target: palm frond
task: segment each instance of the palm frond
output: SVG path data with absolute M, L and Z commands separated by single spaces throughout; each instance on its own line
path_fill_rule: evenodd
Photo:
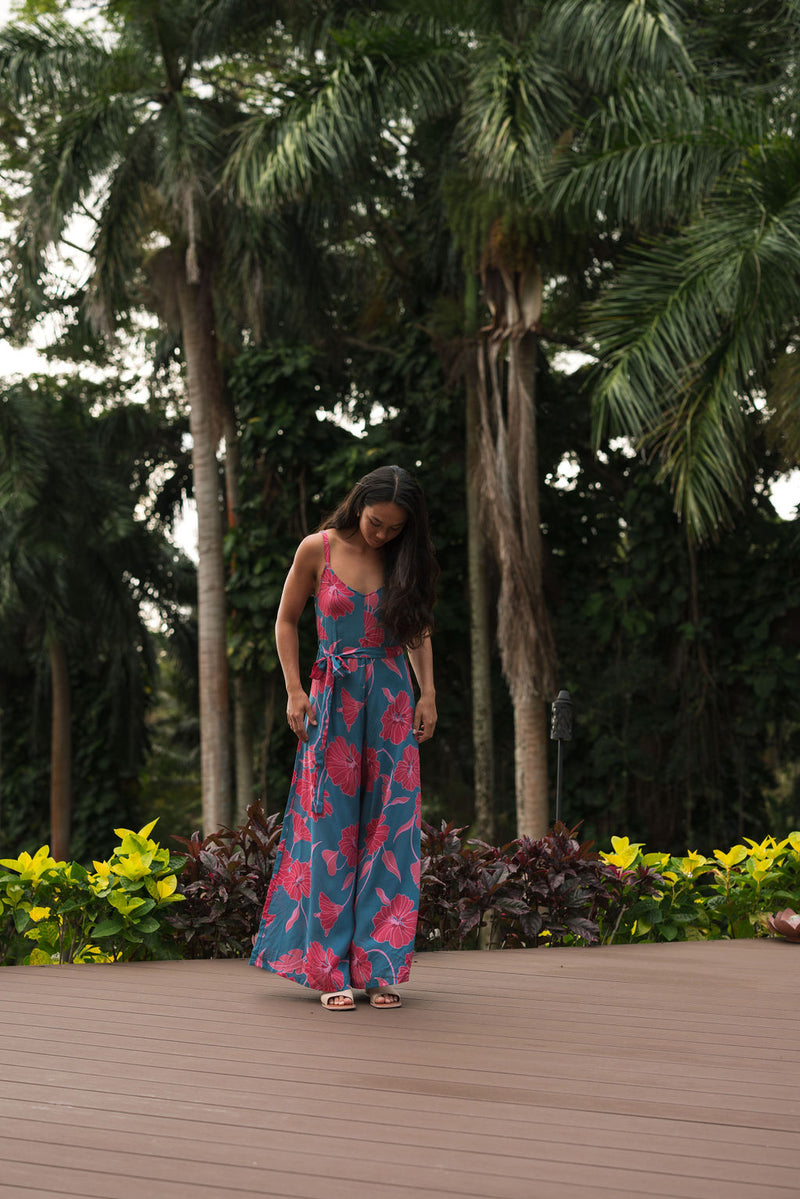
M 456 103 L 458 94 L 451 53 L 392 27 L 378 31 L 367 44 L 347 48 L 349 57 L 343 57 L 317 82 L 302 78 L 285 86 L 286 104 L 278 122 L 274 112 L 259 114 L 244 122 L 237 135 L 224 179 L 246 203 L 259 207 L 272 207 L 307 195 L 313 180 L 336 180 L 345 175 L 353 176 L 369 159 L 386 120 L 402 121 L 403 114 L 427 117 L 447 110 Z
M 340 6 L 334 3 L 322 3 L 318 0 L 199 0 L 195 0 L 193 18 L 188 34 L 187 61 L 197 62 L 242 49 L 252 50 L 271 36 L 280 36 L 282 32 L 290 33 L 295 46 L 307 53 L 324 43 L 333 24 L 341 19 Z
M 549 207 L 593 225 L 599 212 L 612 221 L 647 228 L 679 223 L 690 217 L 721 175 L 733 172 L 754 146 L 768 138 L 773 117 L 765 107 L 731 95 L 706 95 L 678 80 L 658 85 L 637 76 L 630 87 L 594 110 L 568 149 L 560 149 L 553 158 L 548 175 Z
M 117 163 L 106 181 L 101 198 L 101 207 L 91 252 L 94 270 L 86 301 L 87 315 L 96 329 L 107 330 L 111 326 L 113 314 L 127 308 L 135 269 L 141 262 L 145 239 L 158 222 L 161 206 L 154 184 L 156 139 L 154 118 L 135 129 Z
M 45 428 L 41 424 L 26 418 L 29 414 L 30 394 L 18 384 L 6 390 L 0 400 L 0 513 L 9 506 L 18 509 L 35 505 L 37 493 L 45 478 L 48 450 L 52 447 Z
M 699 537 L 709 535 L 738 493 L 746 451 L 746 415 L 767 384 L 768 370 L 800 319 L 800 153 L 791 139 L 777 139 L 718 187 L 698 218 L 682 235 L 663 239 L 636 253 L 589 319 L 605 367 L 595 398 L 595 436 L 622 433 L 659 458 L 674 488 L 677 509 Z
M 797 48 L 800 43 L 800 7 L 796 0 L 757 0 L 753 3 L 728 5 L 686 4 L 685 18 L 693 55 L 709 85 L 731 92 L 742 87 L 752 90 L 754 86 L 766 93 L 785 86 L 786 81 L 796 77 Z
M 52 99 L 85 93 L 105 68 L 108 52 L 100 39 L 87 29 L 80 29 L 58 18 L 41 18 L 35 25 L 17 24 L 6 26 L 0 33 L 0 75 L 9 94 L 17 102 L 39 95 Z
M 567 76 L 543 53 L 535 40 L 520 49 L 509 43 L 493 39 L 472 53 L 466 97 L 458 130 L 458 137 L 473 174 L 516 195 L 540 190 L 543 164 L 549 160 L 553 144 L 570 124 L 577 96 Z
M 769 442 L 777 449 L 786 468 L 793 468 L 800 465 L 800 347 L 795 339 L 778 359 L 770 379 L 767 395 L 767 401 L 769 416 L 766 431 Z
M 694 74 L 694 65 L 687 45 L 684 27 L 686 5 L 670 0 L 551 0 L 546 9 L 543 24 L 543 40 L 548 43 L 554 60 L 562 62 L 574 77 L 583 81 L 588 88 L 604 91 L 625 73 L 633 71 L 662 77 L 669 69 L 687 75 Z
M 50 123 L 43 132 L 34 153 L 31 169 L 31 189 L 22 210 L 22 223 L 36 229 L 36 241 L 30 249 L 34 255 L 43 246 L 58 239 L 77 205 L 89 195 L 102 175 L 109 167 L 127 137 L 134 112 L 134 105 L 129 97 L 106 97 L 98 96 L 66 112 L 60 121 Z
M 226 110 L 215 104 L 177 93 L 163 106 L 153 124 L 156 141 L 154 152 L 155 176 L 153 182 L 170 217 L 170 228 L 164 230 L 177 245 L 185 247 L 187 277 L 191 283 L 198 280 L 200 245 L 204 242 L 211 245 L 220 232 L 211 228 L 217 219 L 213 200 L 227 135 Z

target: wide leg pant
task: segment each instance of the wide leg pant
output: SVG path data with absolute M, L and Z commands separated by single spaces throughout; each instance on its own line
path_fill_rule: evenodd
M 300 744 L 275 867 L 250 963 L 321 991 L 402 983 L 409 978 L 419 902 L 420 852 L 420 800 L 418 748 L 412 730 L 413 694 L 405 658 L 362 649 L 324 655 L 316 667 L 310 695 L 318 724 L 309 728 L 309 744 Z

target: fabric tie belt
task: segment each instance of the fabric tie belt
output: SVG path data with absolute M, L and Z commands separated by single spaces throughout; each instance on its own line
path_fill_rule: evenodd
M 316 775 L 311 807 L 312 815 L 323 815 L 324 807 L 321 780 L 330 721 L 330 714 L 335 678 L 345 676 L 357 668 L 357 662 L 349 663 L 355 659 L 375 659 L 400 657 L 403 651 L 400 646 L 347 647 L 339 650 L 321 650 L 311 672 L 312 680 L 324 680 L 324 687 L 319 697 L 320 707 L 318 714 L 321 728 L 314 747 Z

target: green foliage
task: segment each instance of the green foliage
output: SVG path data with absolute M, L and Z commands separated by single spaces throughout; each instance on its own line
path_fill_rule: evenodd
M 613 836 L 611 852 L 594 853 L 561 823 L 541 839 L 522 838 L 499 848 L 462 837 L 465 830 L 445 821 L 437 829 L 423 821 L 418 950 L 581 945 L 763 936 L 767 933 L 766 915 L 800 903 L 800 832 L 739 844 L 708 859 L 692 850 L 680 858 L 666 853 L 643 853 L 643 845 Z M 48 964 L 52 962 L 94 962 L 171 957 L 207 958 L 248 956 L 268 890 L 280 835 L 280 820 L 253 803 L 242 826 L 205 837 L 177 838 L 187 853 L 177 858 L 149 837 L 155 821 L 138 831 L 116 830 L 121 840 L 108 861 L 93 863 L 93 872 L 77 863 L 54 862 L 47 847 L 0 862 L 0 964 Z
M 797 150 L 782 128 L 794 119 L 796 7 L 776 2 L 743 12 L 725 4 L 563 2 L 529 6 L 437 3 L 359 10 L 343 5 L 247 6 L 246 19 L 231 24 L 229 5 L 192 3 L 111 6 L 112 38 L 50 20 L 2 39 L 8 73 L 3 154 L 32 177 L 8 210 L 25 217 L 14 260 L 27 291 L 24 316 L 49 302 L 68 320 L 85 300 L 96 316 L 158 290 L 140 271 L 154 232 L 214 263 L 222 352 L 297 328 L 312 275 L 317 315 L 302 326 L 312 346 L 277 343 L 242 354 L 228 377 L 240 430 L 242 504 L 228 543 L 231 667 L 247 683 L 264 800 L 285 796 L 294 744 L 276 714 L 282 690 L 271 633 L 283 579 L 296 544 L 369 466 L 392 459 L 417 469 L 427 494 L 442 572 L 435 651 L 442 698 L 437 736 L 424 752 L 426 816 L 471 820 L 471 751 L 464 538 L 462 365 L 464 254 L 475 271 L 494 217 L 531 235 L 547 276 L 546 345 L 585 343 L 585 300 L 611 281 L 591 319 L 610 368 L 603 380 L 609 418 L 664 455 L 687 513 L 697 501 L 713 515 L 718 488 L 757 497 L 774 469 L 761 444 L 763 418 L 747 410 L 773 361 L 795 359 Z M 603 448 L 607 461 L 591 461 L 586 419 L 590 388 L 556 384 L 542 353 L 537 388 L 546 542 L 546 584 L 561 656 L 561 679 L 576 702 L 576 740 L 566 753 L 567 815 L 599 838 L 616 827 L 670 849 L 690 841 L 701 846 L 796 823 L 798 796 L 775 781 L 800 754 L 796 532 L 776 522 L 764 499 L 748 500 L 735 532 L 692 553 L 649 464 Z M 193 716 L 164 699 L 149 736 L 157 752 L 141 776 L 152 682 L 146 636 L 103 620 L 96 587 L 83 581 L 70 608 L 70 665 L 75 697 L 75 854 L 102 853 L 109 814 L 134 815 L 137 793 L 190 821 L 195 776 Z M 32 849 L 46 838 L 48 681 L 41 638 L 43 604 L 2 607 L 2 845 Z M 91 293 L 70 293 L 41 272 L 46 244 L 76 208 L 101 206 Z M 512 834 L 513 736 L 507 696 L 495 678 L 496 803 L 503 840 Z M 304 203 L 285 224 L 241 210 L 218 181 L 226 168 L 258 206 L 272 192 L 302 191 Z M 71 552 L 42 540 L 38 590 L 58 616 Z M 667 233 L 616 274 L 620 255 L 643 228 Z M 316 414 L 336 407 L 369 423 L 360 440 Z M 95 474 L 61 438 L 65 487 Z M 790 446 L 798 386 L 786 381 L 784 443 Z M 44 531 L 53 535 L 82 502 L 72 491 Z M 565 453 L 578 472 L 570 490 L 554 484 Z M 62 3 L 26 0 L 23 17 L 64 10 Z M 324 48 L 311 64 L 301 59 L 312 24 Z M 309 612 L 301 633 L 304 666 L 315 655 Z M 143 501 L 155 455 L 137 459 Z M 769 109 L 754 103 L 754 84 L 763 95 L 785 92 Z M 321 241 L 326 261 L 308 268 L 308 247 Z M 142 581 L 145 566 L 131 557 L 125 571 Z M 98 351 L 76 324 L 75 347 Z M 69 545 L 82 550 L 90 539 L 73 528 Z
M 604 876 L 591 852 L 591 843 L 578 843 L 575 834 L 560 823 L 543 838 L 536 840 L 524 837 L 499 851 L 508 857 L 511 874 L 506 894 L 500 901 L 493 931 L 493 942 L 510 947 L 534 946 L 542 942 L 550 946 L 569 944 L 590 944 L 598 939 L 598 913 L 608 901 Z M 639 889 L 645 889 L 648 880 L 642 878 Z
M 48 838 L 48 792 L 51 688 L 48 649 L 53 640 L 64 644 L 68 664 L 72 718 L 73 856 L 82 859 L 111 850 L 105 831 L 116 821 L 137 817 L 138 777 L 147 749 L 145 715 L 153 696 L 156 666 L 150 619 L 157 614 L 168 642 L 187 620 L 183 605 L 191 594 L 193 570 L 165 537 L 170 513 L 148 510 L 153 473 L 166 480 L 177 469 L 179 431 L 166 431 L 159 416 L 141 404 L 119 402 L 98 412 L 91 408 L 111 403 L 106 389 L 78 381 L 35 380 L 7 387 L 0 398 L 0 686 L 3 820 L 0 851 L 31 850 Z
M 435 676 L 442 695 L 435 738 L 423 747 L 423 809 L 427 820 L 452 819 L 466 824 L 472 820 L 471 715 L 464 467 L 465 456 L 463 394 L 459 388 L 446 386 L 441 363 L 424 331 L 412 329 L 396 340 L 397 357 L 357 359 L 358 375 L 369 395 L 390 412 L 389 418 L 368 429 L 364 441 L 374 463 L 397 462 L 414 473 L 423 487 L 440 574 L 438 581 L 434 641 Z M 511 803 L 511 787 L 504 796 L 506 805 Z M 498 671 L 498 695 L 503 693 Z
M 766 935 L 766 915 L 800 903 L 800 833 L 794 832 L 780 842 L 769 836 L 760 843 L 749 840 L 725 853 L 716 849 L 711 860 L 693 851 L 680 858 L 660 853 L 643 854 L 641 845 L 613 836 L 611 852 L 591 853 L 591 843 L 580 844 L 562 824 L 538 841 L 523 838 L 499 849 L 461 836 L 465 832 L 444 821 L 439 829 L 423 824 L 421 897 L 417 949 L 474 949 L 481 943 L 480 928 L 484 926 L 494 947 L 714 939 Z
M 676 510 L 696 540 L 711 537 L 745 501 L 753 423 L 768 424 L 771 413 L 762 403 L 773 370 L 797 338 L 800 163 L 794 136 L 797 84 L 793 50 L 798 32 L 796 5 L 774 4 L 763 15 L 764 55 L 756 54 L 742 31 L 728 39 L 711 13 L 709 42 L 718 39 L 709 56 L 701 33 L 696 66 L 708 69 L 706 85 L 688 88 L 677 78 L 666 88 L 651 89 L 636 79 L 631 93 L 614 100 L 579 132 L 585 153 L 560 157 L 566 179 L 556 191 L 555 203 L 580 196 L 594 225 L 599 204 L 611 223 L 632 225 L 649 237 L 632 248 L 589 313 L 584 329 L 601 361 L 593 396 L 597 445 L 607 436 L 623 435 L 661 467 L 661 477 L 669 481 Z
M 139 778 L 138 808 L 151 817 L 158 817 L 162 827 L 169 828 L 173 834 L 188 836 L 200 825 L 202 818 L 200 770 L 200 741 L 198 711 L 196 625 L 194 621 L 186 621 L 178 636 L 157 637 L 160 647 L 157 652 L 158 684 L 147 714 L 148 754 Z
M 642 853 L 643 846 L 623 838 L 612 837 L 612 851 L 599 854 L 616 879 L 617 901 L 601 922 L 604 943 L 754 937 L 767 933 L 766 916 L 800 901 L 800 832 L 793 832 L 779 842 L 771 835 L 758 842 L 745 837 L 746 844 L 736 844 L 727 853 L 715 848 L 711 859 L 692 851 L 681 857 L 663 853 Z M 633 893 L 632 879 L 655 869 L 658 884 L 646 897 Z
M 383 332 L 394 347 L 379 354 L 358 345 L 350 364 L 351 390 L 345 393 L 336 363 L 306 345 L 280 345 L 247 351 L 234 364 L 228 384 L 240 417 L 240 500 L 237 523 L 225 539 L 229 566 L 228 594 L 231 611 L 229 650 L 231 665 L 247 679 L 255 729 L 265 732 L 259 753 L 262 803 L 282 804 L 288 791 L 296 742 L 275 715 L 282 705 L 283 685 L 274 644 L 274 623 L 286 573 L 299 541 L 329 513 L 360 476 L 381 463 L 398 462 L 417 474 L 425 493 L 440 568 L 435 649 L 438 676 L 448 680 L 447 702 L 442 704 L 436 738 L 426 748 L 425 813 L 471 816 L 469 680 L 465 633 L 468 622 L 465 580 L 463 481 L 463 418 L 460 393 L 444 388 L 440 362 L 424 332 L 387 322 Z M 367 424 L 360 438 L 317 415 L 349 400 L 356 420 L 360 402 L 383 409 L 385 416 L 378 424 Z M 310 604 L 300 623 L 301 669 L 309 669 L 316 655 L 316 634 Z
M 93 872 L 76 862 L 55 862 L 45 844 L 33 855 L 24 852 L 16 859 L 0 859 L 0 965 L 101 962 L 177 957 L 165 919 L 170 906 L 183 900 L 177 892 L 177 874 L 184 866 L 185 858 L 173 855 L 150 837 L 154 822 L 136 832 L 126 829 L 114 830 L 120 839 L 108 861 L 95 861 Z
M 455 827 L 452 822 L 442 822 L 439 828 L 423 823 L 421 855 L 420 903 L 416 945 L 418 949 L 438 949 L 477 948 L 480 929 L 485 919 L 493 909 L 509 874 L 508 864 L 500 859 L 494 849 L 482 842 L 463 840 L 464 829 Z
M 763 492 L 775 460 L 756 442 L 760 469 L 748 485 L 753 495 L 734 528 L 704 547 L 691 547 L 652 468 L 621 446 L 596 458 L 590 452 L 581 375 L 562 381 L 544 376 L 540 428 L 544 472 L 549 478 L 541 499 L 548 554 L 546 580 L 560 658 L 560 685 L 571 691 L 576 713 L 574 741 L 564 747 L 565 817 L 570 823 L 582 818 L 587 835 L 599 841 L 617 829 L 675 852 L 690 842 L 704 851 L 770 826 L 782 833 L 797 824 L 800 813 L 789 780 L 780 791 L 775 788 L 780 771 L 796 760 L 800 743 L 800 681 L 797 526 L 778 520 Z
M 231 669 L 242 678 L 252 726 L 259 746 L 255 759 L 262 803 L 285 803 L 296 744 L 284 722 L 276 718 L 282 706 L 283 682 L 275 648 L 274 627 L 284 580 L 300 540 L 315 528 L 368 466 L 364 445 L 357 437 L 323 417 L 338 403 L 337 376 L 320 353 L 308 346 L 277 343 L 273 347 L 248 350 L 233 363 L 226 385 L 238 412 L 239 496 L 235 524 L 226 535 L 229 616 L 228 650 Z M 316 656 L 316 633 L 310 604 L 304 613 L 299 626 L 301 670 L 309 673 Z
M 228 532 L 225 549 L 229 565 L 228 596 L 233 614 L 229 639 L 230 663 L 236 672 L 268 674 L 278 666 L 273 631 L 283 583 L 297 545 L 336 504 L 366 466 L 366 454 L 359 440 L 321 415 L 335 407 L 338 397 L 321 359 L 310 346 L 279 345 L 243 353 L 234 364 L 227 384 L 237 409 L 240 432 L 238 448 L 240 498 L 235 526 Z

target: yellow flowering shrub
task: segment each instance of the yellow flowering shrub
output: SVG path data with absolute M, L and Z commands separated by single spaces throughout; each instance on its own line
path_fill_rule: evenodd
M 767 915 L 788 906 L 800 907 L 800 832 L 794 831 L 780 841 L 769 835 L 759 843 L 749 838 L 725 851 L 716 848 L 710 858 L 691 850 L 681 857 L 659 852 L 645 853 L 642 843 L 632 843 L 626 838 L 611 837 L 611 849 L 598 855 L 622 882 L 644 869 L 655 872 L 661 881 L 652 895 L 634 898 L 624 910 L 614 910 L 614 925 L 601 929 L 605 941 L 626 941 L 753 937 L 768 934 Z
M 169 906 L 184 899 L 177 891 L 177 872 L 183 868 L 186 859 L 172 854 L 151 838 L 155 820 L 136 832 L 128 829 L 114 830 L 121 841 L 107 862 L 93 861 L 93 871 L 75 862 L 55 862 L 46 845 L 32 855 L 24 852 L 16 859 L 0 859 L 0 964 L 34 964 L 104 962 L 140 958 L 177 957 L 172 931 L 163 919 Z

